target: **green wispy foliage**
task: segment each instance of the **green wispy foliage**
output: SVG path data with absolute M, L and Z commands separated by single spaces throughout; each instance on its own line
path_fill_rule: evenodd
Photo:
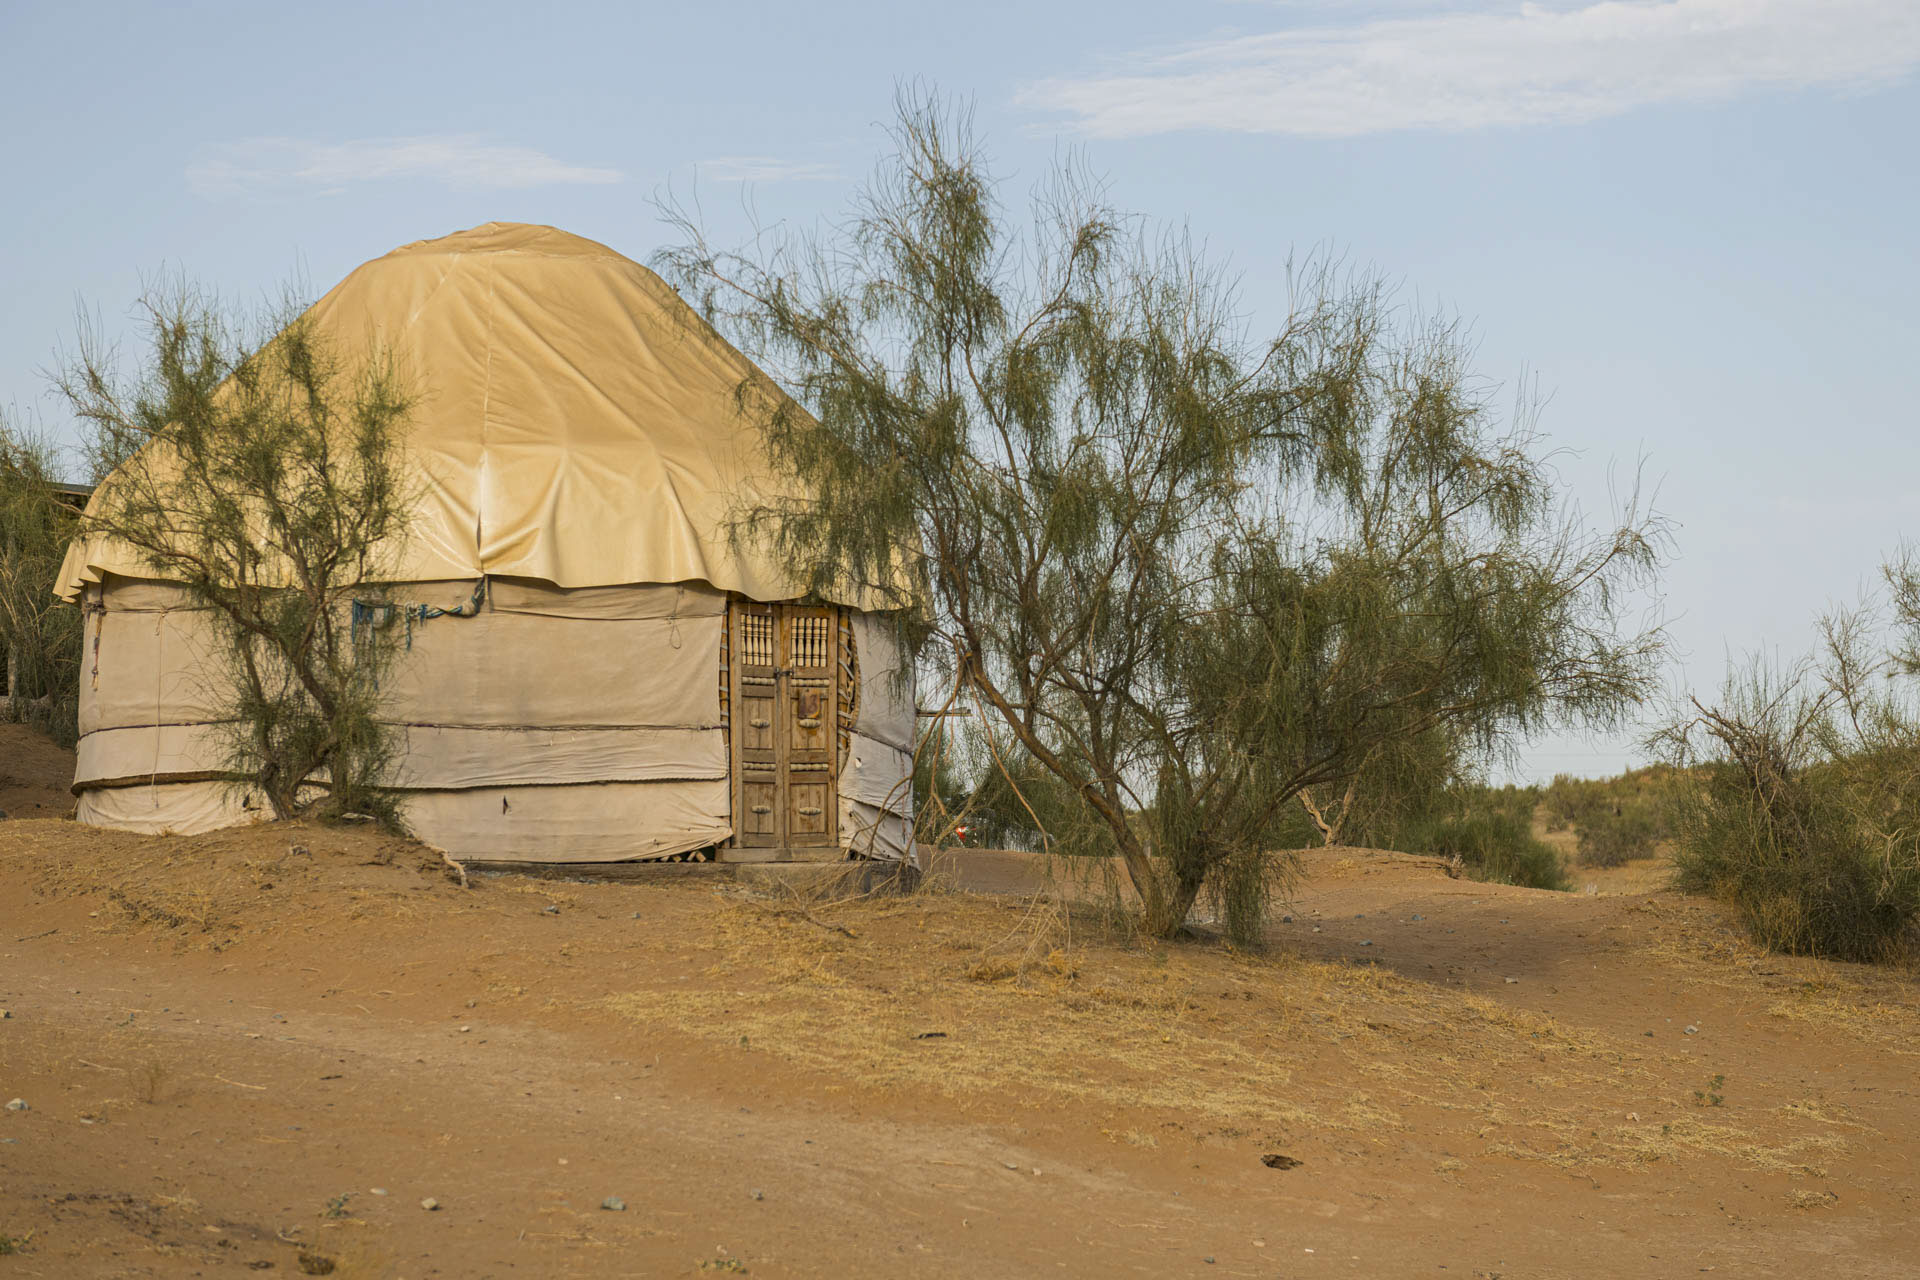
M 183 585 L 214 621 L 224 662 L 207 693 L 224 707 L 232 766 L 283 818 L 307 808 L 317 792 L 322 812 L 392 813 L 379 789 L 392 749 L 392 730 L 379 719 L 381 674 L 396 653 L 389 609 L 355 621 L 353 600 L 377 603 L 404 537 L 412 497 L 402 459 L 404 431 L 416 399 L 389 351 L 339 349 L 287 303 L 254 320 L 239 316 L 188 286 L 152 292 L 142 301 L 148 350 L 127 375 L 114 353 L 83 337 L 80 355 L 60 373 L 60 385 L 76 415 L 92 428 L 95 469 L 104 479 L 85 532 L 118 540 L 137 552 L 150 576 Z
M 1109 206 L 1098 184 L 1069 163 L 1043 182 L 1026 209 L 1009 208 L 964 114 L 911 94 L 901 100 L 893 153 L 877 169 L 844 222 L 815 234 L 768 235 L 746 250 L 723 252 L 674 209 L 685 241 L 658 262 L 709 318 L 768 369 L 793 399 L 760 414 L 774 460 L 801 478 L 817 501 L 746 512 L 744 525 L 811 569 L 817 591 L 853 579 L 909 608 L 928 679 L 946 679 L 1052 783 L 1053 840 L 1123 857 L 1156 933 L 1176 931 L 1210 877 L 1248 884 L 1306 788 L 1336 788 L 1400 742 L 1437 732 L 1480 754 L 1536 729 L 1617 722 L 1646 692 L 1660 637 L 1621 623 L 1621 593 L 1656 572 L 1662 528 L 1641 510 L 1596 533 L 1564 513 L 1555 476 L 1528 425 L 1501 426 L 1455 326 L 1410 315 L 1378 280 L 1321 263 L 1300 268 L 1278 331 L 1255 338 L 1233 284 L 1182 232 L 1158 233 Z

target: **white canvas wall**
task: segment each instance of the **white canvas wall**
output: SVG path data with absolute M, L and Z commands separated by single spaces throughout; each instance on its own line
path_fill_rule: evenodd
M 719 657 L 727 598 L 700 584 L 561 589 L 540 583 L 492 582 L 478 614 L 418 621 L 387 685 L 391 717 L 403 727 L 392 782 L 404 791 L 403 810 L 418 837 L 463 859 L 596 861 L 667 856 L 717 843 L 731 835 L 726 745 L 720 722 Z M 217 680 L 218 649 L 207 617 L 170 585 L 113 577 L 90 590 L 77 771 L 80 820 L 142 831 L 197 832 L 261 816 L 229 785 L 212 779 L 228 767 Z M 888 678 L 897 661 L 890 628 L 862 614 L 853 618 L 862 679 L 854 735 L 840 778 L 841 843 L 872 857 L 904 857 L 910 847 L 908 774 L 914 722 L 911 692 Z M 471 582 L 409 584 L 401 598 L 451 610 L 472 598 Z

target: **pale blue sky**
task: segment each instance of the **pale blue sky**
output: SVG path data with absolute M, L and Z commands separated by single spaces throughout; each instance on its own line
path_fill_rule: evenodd
M 317 292 L 390 247 L 496 219 L 555 223 L 645 260 L 665 236 L 648 200 L 664 184 L 697 189 L 724 238 L 749 190 L 763 218 L 807 221 L 835 210 L 878 153 L 895 82 L 917 76 L 972 99 L 1003 171 L 1023 186 L 1066 144 L 1079 144 L 1125 207 L 1188 224 L 1238 269 L 1253 317 L 1277 317 L 1288 255 L 1328 245 L 1474 322 L 1483 373 L 1507 381 L 1530 369 L 1552 397 L 1542 420 L 1583 500 L 1604 507 L 1610 467 L 1626 473 L 1643 453 L 1679 539 L 1666 587 L 1680 682 L 1713 686 L 1728 648 L 1805 646 L 1813 614 L 1868 583 L 1881 554 L 1920 530 L 1920 223 L 1920 0 L 1277 0 L 1273 3 L 466 5 L 39 4 L 0 0 L 0 175 L 0 401 L 65 427 L 39 376 L 85 303 L 116 329 L 145 276 L 176 269 L 244 299 L 303 271 Z M 1610 771 L 1633 754 L 1625 741 L 1534 743 L 1523 773 Z

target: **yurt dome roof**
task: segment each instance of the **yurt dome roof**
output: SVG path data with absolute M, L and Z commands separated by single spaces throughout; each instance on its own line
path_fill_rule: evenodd
M 793 490 L 772 477 L 756 423 L 738 407 L 738 390 L 751 379 L 779 392 L 653 272 L 599 243 L 543 225 L 493 223 L 401 247 L 356 269 L 307 312 L 316 329 L 348 350 L 375 341 L 398 357 L 422 397 L 409 427 L 407 454 L 421 494 L 396 581 L 437 581 L 491 576 L 537 579 L 565 588 L 699 580 L 761 601 L 792 598 L 800 587 L 771 553 L 737 546 L 728 526 L 754 500 Z M 71 547 L 60 583 L 68 597 L 108 573 L 146 577 L 133 549 L 91 538 Z

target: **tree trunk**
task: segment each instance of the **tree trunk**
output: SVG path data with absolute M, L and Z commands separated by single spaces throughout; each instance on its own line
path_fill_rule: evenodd
M 1163 882 L 1160 877 L 1154 876 L 1155 890 L 1154 897 L 1146 901 L 1145 922 L 1148 933 L 1157 938 L 1171 938 L 1183 930 L 1205 878 L 1204 870 L 1190 871 L 1183 868 Z
M 1330 823 L 1312 798 L 1309 789 L 1304 788 L 1298 793 L 1302 804 L 1321 836 L 1324 846 L 1331 846 L 1337 842 L 1338 829 L 1336 824 Z
M 1163 901 L 1166 897 L 1166 888 L 1147 854 L 1135 844 L 1128 843 L 1122 846 L 1121 857 L 1130 879 L 1140 899 L 1149 930 L 1157 936 L 1164 936 L 1155 930 L 1152 922 L 1161 914 Z

